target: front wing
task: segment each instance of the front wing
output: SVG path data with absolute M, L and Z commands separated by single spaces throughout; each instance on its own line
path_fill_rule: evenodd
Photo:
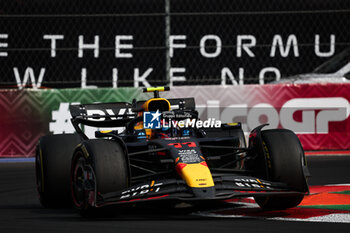
M 114 192 L 100 195 L 96 195 L 95 201 L 91 204 L 96 207 L 101 207 L 109 205 L 118 205 L 151 201 L 164 200 L 170 200 L 188 202 L 193 202 L 209 200 L 225 200 L 238 197 L 276 196 L 305 195 L 306 193 L 302 192 L 298 192 L 284 183 L 267 181 L 247 176 L 224 176 L 214 177 L 215 189 L 214 195 L 203 197 L 196 197 L 183 180 L 173 179 L 153 181 L 138 185 L 133 186 L 119 192 Z

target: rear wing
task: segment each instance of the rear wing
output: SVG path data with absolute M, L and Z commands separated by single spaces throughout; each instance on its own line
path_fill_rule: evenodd
M 135 118 L 139 112 L 143 111 L 142 106 L 145 101 L 133 101 L 133 103 L 123 102 L 105 103 L 83 104 L 76 104 L 70 105 L 69 109 L 72 117 L 71 121 L 76 131 L 80 134 L 86 137 L 79 126 L 80 123 L 87 126 L 98 127 L 126 127 L 129 121 Z M 167 99 L 170 103 L 172 109 L 179 109 L 187 111 L 195 110 L 195 102 L 194 98 L 179 98 L 177 99 Z
M 125 102 L 117 102 L 113 103 L 106 103 L 84 104 L 70 105 L 69 109 L 72 116 L 72 122 L 80 123 L 88 126 L 99 127 L 121 127 L 125 126 L 127 122 L 136 117 L 136 113 L 132 112 L 132 104 Z

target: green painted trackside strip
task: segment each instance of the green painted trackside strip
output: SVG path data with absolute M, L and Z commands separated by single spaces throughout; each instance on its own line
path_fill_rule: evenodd
M 345 190 L 347 191 L 333 192 L 329 192 L 332 194 L 341 194 L 350 195 L 350 190 Z
M 310 206 L 299 206 L 302 208 L 308 208 L 319 209 L 336 210 L 341 210 L 350 211 L 350 205 L 312 205 Z

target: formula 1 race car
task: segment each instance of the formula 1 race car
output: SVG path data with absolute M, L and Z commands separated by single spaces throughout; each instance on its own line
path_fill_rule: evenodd
M 41 204 L 45 207 L 57 207 L 74 205 L 83 216 L 91 216 L 109 206 L 113 206 L 152 202 L 180 202 L 201 204 L 241 197 L 253 197 L 259 206 L 265 209 L 283 209 L 297 206 L 309 191 L 306 176 L 308 172 L 303 149 L 298 138 L 291 130 L 283 129 L 261 130 L 265 125 L 258 126 L 250 133 L 248 147 L 240 123 L 206 123 L 200 122 L 193 98 L 164 99 L 159 97 L 159 92 L 170 88 L 145 88 L 143 92 L 154 92 L 154 98 L 142 101 L 71 105 L 72 124 L 76 130 L 75 134 L 48 135 L 40 138 L 36 151 L 36 173 L 37 187 Z M 94 139 L 89 139 L 82 130 L 83 125 L 102 128 L 123 127 L 121 133 L 116 130 L 96 131 Z

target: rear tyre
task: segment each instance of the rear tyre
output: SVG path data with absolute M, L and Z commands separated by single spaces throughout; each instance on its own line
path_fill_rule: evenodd
M 63 134 L 59 135 L 50 135 L 41 137 L 36 148 L 36 180 L 40 203 L 47 208 L 66 207 L 71 206 L 70 185 L 70 175 L 71 159 L 73 154 L 74 148 L 78 145 L 81 140 L 80 136 L 75 134 Z
M 265 152 L 267 168 L 267 179 L 273 181 L 286 183 L 295 191 L 304 193 L 308 191 L 308 188 L 305 176 L 303 170 L 303 166 L 307 166 L 305 164 L 304 151 L 298 138 L 292 131 L 284 129 L 265 130 L 261 132 L 263 144 Z M 284 196 L 256 197 L 255 200 L 260 207 L 269 210 L 278 210 L 295 207 L 303 200 L 304 194 L 293 194 L 295 195 Z
M 129 172 L 126 152 L 119 143 L 111 140 L 95 139 L 91 139 L 83 142 L 74 152 L 71 170 L 71 193 L 74 205 L 82 216 L 87 217 L 94 217 L 103 214 L 107 214 L 105 209 L 97 208 L 98 204 L 98 195 L 105 194 L 111 192 L 116 192 L 129 186 Z

